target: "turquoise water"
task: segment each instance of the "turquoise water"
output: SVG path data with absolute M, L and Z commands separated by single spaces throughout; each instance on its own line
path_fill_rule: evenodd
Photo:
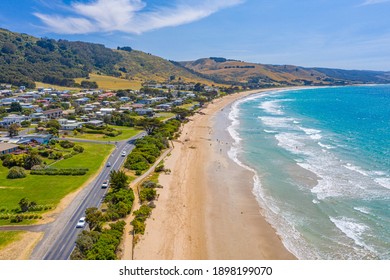
M 254 172 L 254 193 L 269 222 L 274 226 L 287 248 L 300 259 L 390 259 L 390 86 L 332 87 L 262 93 L 235 103 L 229 116 L 232 121 L 229 131 L 236 141 L 229 153 L 230 157 L 238 163 Z

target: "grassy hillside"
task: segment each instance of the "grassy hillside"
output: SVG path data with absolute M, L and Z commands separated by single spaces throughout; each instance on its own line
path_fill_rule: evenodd
M 222 81 L 240 84 L 259 85 L 321 85 L 338 84 L 361 83 L 390 83 L 390 73 L 377 71 L 359 71 L 316 68 L 307 68 L 289 65 L 269 65 L 250 63 L 240 61 L 214 57 L 201 59 L 195 61 L 181 62 L 181 65 L 194 71 L 207 76 L 217 81 Z
M 65 87 L 80 87 L 82 82 L 92 73 L 100 73 L 99 77 L 92 74 L 90 81 L 95 81 L 104 88 L 116 89 L 129 88 L 139 88 L 142 83 L 152 81 L 160 82 L 167 81 L 178 82 L 182 81 L 191 82 L 200 82 L 211 85 L 211 81 L 204 79 L 184 68 L 176 65 L 165 59 L 128 48 L 124 50 L 115 50 L 107 48 L 103 45 L 76 41 L 72 42 L 65 40 L 57 40 L 45 38 L 40 39 L 24 34 L 15 33 L 4 29 L 0 29 L 0 82 L 12 84 L 18 86 L 24 85 L 30 88 L 36 86 L 35 81 L 47 85 L 55 85 Z
M 115 66 L 116 70 L 121 72 L 122 77 L 135 81 L 152 82 L 181 82 L 179 81 L 188 82 L 198 82 L 211 85 L 213 82 L 209 80 L 202 78 L 182 67 L 177 67 L 174 63 L 159 57 L 136 50 L 128 51 L 116 50 L 116 52 L 120 54 L 122 58 Z

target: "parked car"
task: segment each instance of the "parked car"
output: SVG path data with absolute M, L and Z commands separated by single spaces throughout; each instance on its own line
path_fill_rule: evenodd
M 102 184 L 101 188 L 108 188 L 109 185 L 107 180 L 105 180 Z
M 86 221 L 85 222 L 85 217 L 81 217 L 77 223 L 76 226 L 76 228 L 84 228 Z

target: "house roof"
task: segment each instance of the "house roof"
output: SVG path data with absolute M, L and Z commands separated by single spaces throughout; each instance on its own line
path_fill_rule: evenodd
M 0 152 L 7 151 L 7 150 L 12 149 L 18 147 L 18 145 L 7 143 L 0 143 Z

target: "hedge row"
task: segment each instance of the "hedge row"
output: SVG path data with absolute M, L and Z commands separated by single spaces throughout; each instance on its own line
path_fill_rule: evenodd
M 51 175 L 56 176 L 54 175 L 73 176 L 80 176 L 85 175 L 88 171 L 90 169 L 85 168 L 71 169 L 57 169 L 50 168 L 46 169 L 32 170 L 30 174 L 33 175 Z

